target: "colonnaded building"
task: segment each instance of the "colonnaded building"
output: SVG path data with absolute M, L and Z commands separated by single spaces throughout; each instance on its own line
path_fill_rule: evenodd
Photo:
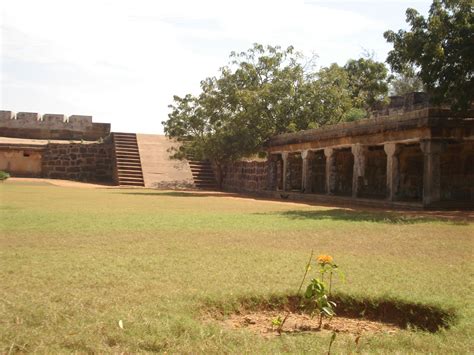
M 391 97 L 390 105 L 372 114 L 371 118 L 273 137 L 266 143 L 267 159 L 258 161 L 245 160 L 228 164 L 224 171 L 222 186 L 223 190 L 253 193 L 269 197 L 346 204 L 362 204 L 375 206 L 413 208 L 474 208 L 474 109 L 460 115 L 446 108 L 432 106 L 425 93 L 412 93 L 402 97 Z M 90 116 L 71 116 L 0 111 L 0 170 L 6 170 L 14 176 L 30 176 L 102 182 L 119 185 L 159 188 L 194 188 L 215 189 L 217 185 L 212 166 L 208 161 L 174 161 L 169 159 L 169 149 L 177 145 L 163 136 L 110 132 L 110 124 L 93 123 Z

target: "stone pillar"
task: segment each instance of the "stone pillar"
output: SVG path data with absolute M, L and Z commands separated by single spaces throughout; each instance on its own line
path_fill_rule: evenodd
M 441 197 L 440 158 L 440 154 L 445 150 L 445 142 L 429 140 L 420 141 L 420 147 L 424 155 L 423 187 L 423 205 L 426 206 L 436 202 L 440 201 Z
M 394 201 L 397 195 L 400 176 L 399 167 L 399 162 L 398 155 L 401 148 L 401 144 L 391 143 L 385 143 L 384 146 L 384 150 L 386 154 L 387 158 L 386 174 L 387 182 L 387 199 L 390 201 Z
M 311 191 L 311 173 L 309 163 L 311 155 L 311 152 L 308 150 L 306 150 L 301 152 L 302 162 L 302 191 L 305 193 L 310 193 Z
M 352 197 L 355 198 L 358 196 L 359 189 L 361 184 L 365 176 L 365 171 L 366 153 L 367 147 L 360 144 L 356 144 L 351 147 L 352 153 L 354 157 L 353 173 L 352 188 Z
M 277 190 L 278 188 L 277 162 L 279 158 L 277 154 L 269 154 L 267 161 L 267 189 L 270 190 Z
M 332 148 L 324 148 L 324 153 L 326 157 L 326 194 L 332 194 L 335 189 L 335 168 L 334 153 L 334 149 Z
M 288 190 L 287 186 L 288 178 L 287 180 L 288 170 L 288 152 L 285 152 L 281 153 L 283 164 L 282 172 L 282 176 L 283 184 L 282 182 L 283 187 L 283 191 L 287 191 Z

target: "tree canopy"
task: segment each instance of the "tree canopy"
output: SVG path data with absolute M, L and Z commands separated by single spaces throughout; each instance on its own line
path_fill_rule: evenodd
M 344 67 L 334 64 L 314 71 L 314 58 L 306 58 L 292 47 L 284 48 L 256 44 L 247 51 L 239 53 L 231 52 L 229 64 L 221 68 L 218 76 L 207 78 L 201 82 L 201 92 L 197 95 L 174 96 L 174 101 L 170 108 L 169 119 L 163 123 L 166 134 L 183 142 L 179 151 L 175 152 L 175 157 L 193 156 L 199 159 L 207 158 L 213 161 L 217 167 L 230 161 L 259 152 L 267 139 L 276 134 L 297 131 L 364 117 L 375 102 L 386 98 L 388 89 L 386 84 L 387 70 L 383 64 L 369 59 L 350 61 Z
M 409 8 L 406 12 L 406 21 L 411 27 L 410 31 L 401 30 L 397 32 L 391 31 L 385 31 L 384 36 L 388 42 L 393 44 L 393 49 L 389 52 L 387 60 L 393 71 L 402 74 L 406 72 L 407 68 L 414 67 L 417 76 L 422 80 L 434 103 L 451 103 L 453 109 L 466 110 L 473 100 L 474 86 L 474 23 L 473 6 L 471 0 L 433 0 L 427 19 L 420 15 L 415 9 Z

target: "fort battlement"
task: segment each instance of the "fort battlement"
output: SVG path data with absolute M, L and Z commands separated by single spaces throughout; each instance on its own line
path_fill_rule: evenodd
M 0 111 L 0 136 L 8 137 L 36 139 L 77 140 L 97 140 L 105 137 L 109 135 L 111 126 L 109 123 L 93 123 L 92 116 L 76 115 L 67 116 L 63 114 L 43 114 L 28 112 L 21 112 L 15 113 L 11 111 Z

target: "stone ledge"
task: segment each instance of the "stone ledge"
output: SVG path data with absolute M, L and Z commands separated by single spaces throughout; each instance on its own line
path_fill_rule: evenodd
M 294 133 L 289 133 L 278 135 L 272 138 L 267 142 L 266 147 L 275 147 L 284 145 L 305 143 L 318 140 L 326 140 L 347 137 L 352 137 L 377 134 L 388 132 L 409 130 L 425 128 L 466 128 L 474 131 L 474 111 L 469 111 L 466 117 L 459 117 L 453 114 L 450 110 L 437 108 L 425 108 L 420 110 L 409 112 L 402 115 L 392 116 L 386 116 L 326 126 L 320 128 L 307 130 Z

